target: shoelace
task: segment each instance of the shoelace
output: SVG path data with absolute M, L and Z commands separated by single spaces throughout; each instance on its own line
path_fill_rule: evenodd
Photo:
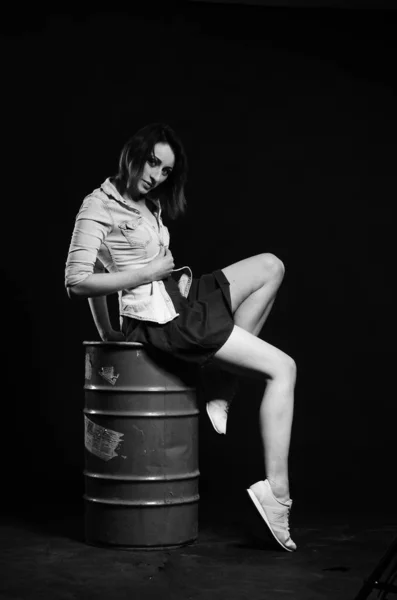
M 276 510 L 278 509 L 271 508 L 272 516 L 272 520 L 273 522 L 283 526 L 289 534 L 290 529 L 289 528 L 289 517 L 290 509 L 291 508 L 287 507 L 281 511 L 282 510 Z

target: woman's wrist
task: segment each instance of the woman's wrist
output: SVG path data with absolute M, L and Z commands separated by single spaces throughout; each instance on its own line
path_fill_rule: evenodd
M 153 276 L 151 264 L 149 263 L 143 267 L 139 270 L 142 278 L 141 284 L 147 284 L 152 282 L 153 280 Z
M 104 329 L 100 328 L 102 329 L 98 329 L 98 332 L 100 337 L 102 341 L 108 341 L 108 337 L 109 337 L 111 333 L 111 329 Z
M 101 332 L 100 334 L 101 340 L 104 342 L 117 341 L 125 341 L 125 337 L 123 333 L 120 331 L 115 330 L 111 329 L 113 330 L 108 330 L 105 332 Z

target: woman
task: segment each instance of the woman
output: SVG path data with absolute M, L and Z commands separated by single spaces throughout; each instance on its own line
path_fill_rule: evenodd
M 184 186 L 187 172 L 187 162 L 181 142 L 169 126 L 155 123 L 142 128 L 125 145 L 121 153 L 118 173 L 85 198 L 77 216 L 66 265 L 66 285 L 69 295 L 89 298 L 94 319 L 103 340 L 117 340 L 138 341 L 196 366 L 216 365 L 229 372 L 258 374 L 268 381 L 260 409 L 260 430 L 263 443 L 266 478 L 255 483 L 246 491 L 276 541 L 287 551 L 294 551 L 296 547 L 289 534 L 289 513 L 292 503 L 289 495 L 288 456 L 292 423 L 296 369 L 294 361 L 286 354 L 257 337 L 268 316 L 284 274 L 283 263 L 272 254 L 262 254 L 247 258 L 218 271 L 193 279 L 189 267 L 175 268 L 173 256 L 169 248 L 169 233 L 162 221 L 162 211 L 171 219 L 181 215 L 185 208 Z M 219 397 L 207 403 L 207 411 L 216 431 L 225 434 L 230 398 Z M 110 325 L 105 296 L 115 292 L 119 294 L 120 321 L 122 332 L 114 332 Z

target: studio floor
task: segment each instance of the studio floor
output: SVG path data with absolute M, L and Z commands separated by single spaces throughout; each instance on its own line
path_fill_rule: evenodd
M 1 527 L 1 565 L 0 600 L 23 600 L 116 599 L 143 600 L 156 598 L 175 600 L 205 599 L 240 600 L 287 599 L 318 600 L 322 599 L 353 600 L 362 585 L 397 534 L 397 515 L 356 505 L 344 512 L 332 510 L 332 504 L 321 511 L 299 505 L 291 516 L 291 528 L 298 550 L 294 553 L 287 553 L 273 545 L 246 516 L 250 511 L 244 500 L 233 506 L 221 501 L 216 507 L 208 496 L 200 503 L 199 538 L 194 544 L 170 550 L 134 551 L 88 546 L 83 539 L 84 511 L 79 503 L 59 506 L 32 503 L 23 509 L 14 506 L 3 511 Z M 376 598 L 375 591 L 369 598 Z

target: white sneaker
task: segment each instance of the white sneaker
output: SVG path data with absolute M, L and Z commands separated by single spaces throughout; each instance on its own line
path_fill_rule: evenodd
M 206 407 L 207 413 L 214 428 L 217 433 L 222 434 L 226 434 L 227 423 L 228 413 L 230 405 L 229 401 L 218 399 L 220 400 L 212 400 L 206 403 Z
M 297 549 L 296 544 L 291 540 L 289 529 L 289 514 L 292 504 L 292 499 L 285 503 L 280 502 L 273 494 L 268 479 L 253 484 L 247 491 L 253 503 L 268 527 L 271 533 L 278 543 L 286 550 L 291 552 Z
M 228 412 L 232 401 L 237 393 L 239 385 L 239 379 L 235 374 L 220 370 L 217 366 L 209 365 L 202 368 L 202 379 L 207 400 L 206 407 L 207 413 L 216 432 L 220 434 L 226 434 Z

